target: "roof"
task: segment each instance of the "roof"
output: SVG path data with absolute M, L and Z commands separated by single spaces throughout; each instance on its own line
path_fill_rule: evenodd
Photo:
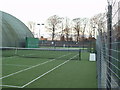
M 2 46 L 5 47 L 14 47 L 18 46 L 23 47 L 25 45 L 25 41 L 26 37 L 33 37 L 33 34 L 32 33 L 25 24 L 15 17 L 7 13 L 0 11 L 0 23 L 1 21 L 0 28 L 1 26 L 0 31 L 1 34 L 2 32 L 2 37 L 0 37 L 0 40 L 2 40 Z

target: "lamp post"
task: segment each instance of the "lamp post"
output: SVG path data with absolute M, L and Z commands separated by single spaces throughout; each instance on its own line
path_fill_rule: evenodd
M 40 38 L 40 28 L 39 30 L 39 40 Z M 40 26 L 41 25 L 45 25 L 43 24 L 38 24 L 40 23 L 36 24 L 39 25 Z
M 107 0 L 108 5 L 112 5 L 113 4 L 113 0 Z

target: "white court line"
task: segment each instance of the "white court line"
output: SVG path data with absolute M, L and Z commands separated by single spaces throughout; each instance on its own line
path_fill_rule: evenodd
M 20 88 L 23 88 L 27 86 L 37 80 L 49 73 L 63 65 L 68 62 L 72 59 L 78 55 L 78 54 L 74 56 L 68 60 L 60 64 L 46 72 L 38 77 L 27 83 Z
M 69 54 L 65 55 L 59 57 L 55 59 L 49 60 L 45 62 L 38 64 L 34 66 L 32 66 L 28 68 L 18 71 L 14 73 L 12 73 L 8 75 L 1 77 L 0 79 L 6 78 L 13 75 L 17 74 L 22 72 L 36 67 L 47 63 L 55 60 L 62 57 L 69 55 Z
M 0 85 L 0 86 L 9 87 L 20 88 L 21 88 L 21 86 L 17 86 L 9 85 Z

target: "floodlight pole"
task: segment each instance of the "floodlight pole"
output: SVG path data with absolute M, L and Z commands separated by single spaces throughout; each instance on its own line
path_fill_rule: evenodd
M 40 27 L 39 29 L 39 40 L 40 38 Z M 43 24 L 38 24 L 40 23 L 36 24 L 39 25 L 40 26 L 41 25 L 45 25 Z
M 40 40 L 40 28 L 39 31 L 39 37 L 38 37 Z M 39 22 L 37 25 L 41 26 L 40 25 Z

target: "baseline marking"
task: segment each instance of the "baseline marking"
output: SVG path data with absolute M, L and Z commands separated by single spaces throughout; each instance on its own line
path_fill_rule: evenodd
M 46 72 L 38 77 L 27 83 L 20 88 L 23 88 L 27 86 L 37 80 L 49 73 L 63 65 L 68 62 L 72 59 L 78 55 L 78 54 L 74 56 L 68 60 L 60 64 Z
M 0 86 L 9 87 L 20 88 L 21 88 L 21 86 L 17 86 L 9 85 L 0 85 Z

